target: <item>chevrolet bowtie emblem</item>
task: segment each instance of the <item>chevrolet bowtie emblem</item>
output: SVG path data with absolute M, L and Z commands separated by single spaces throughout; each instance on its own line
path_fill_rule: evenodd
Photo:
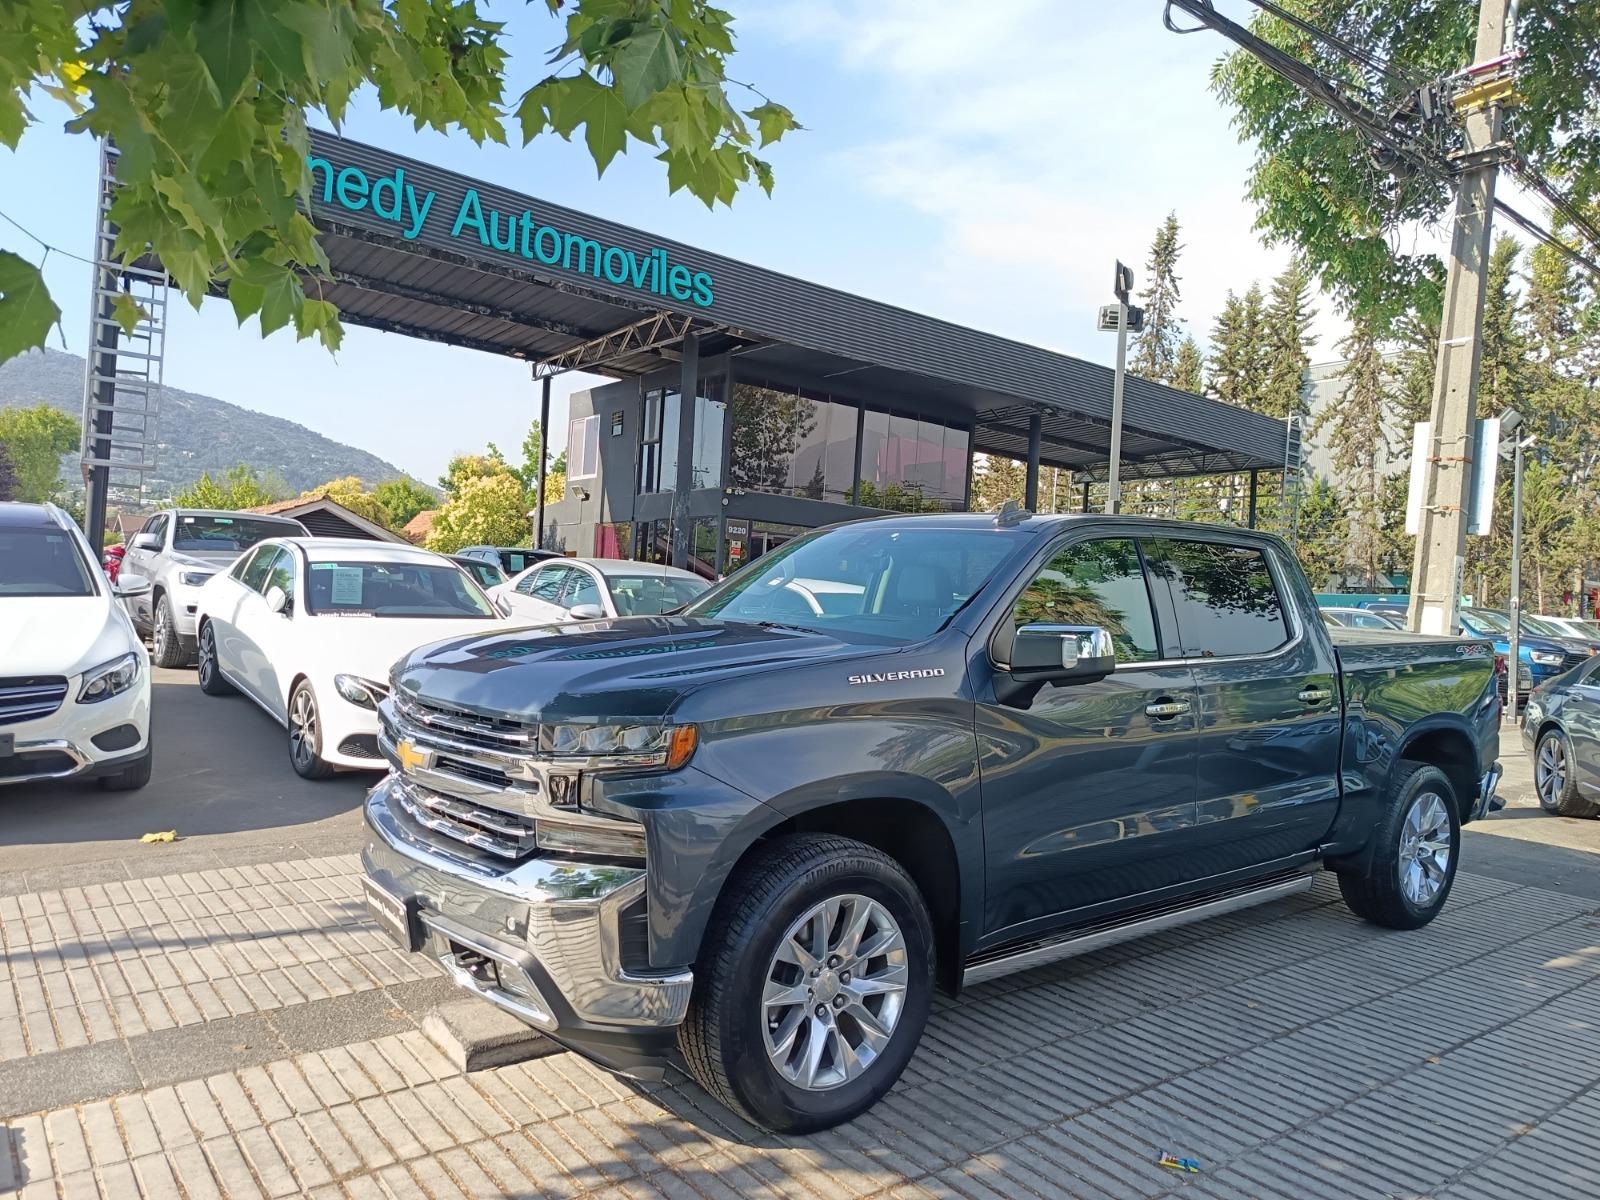
M 403 771 L 409 772 L 432 767 L 436 757 L 432 750 L 417 746 L 408 739 L 401 739 L 396 744 L 395 749 L 397 758 Z

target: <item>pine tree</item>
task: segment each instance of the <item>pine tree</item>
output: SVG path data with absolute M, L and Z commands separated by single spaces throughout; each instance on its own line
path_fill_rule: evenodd
M 1021 503 L 1025 495 L 1026 469 L 1021 461 L 994 455 L 987 455 L 980 469 L 974 473 L 972 509 L 981 512 L 998 510 L 1006 499 L 1013 499 Z
M 1528 387 L 1528 345 L 1519 323 L 1520 297 L 1514 286 L 1520 248 L 1512 238 L 1503 235 L 1495 243 L 1486 274 L 1483 326 L 1483 345 L 1479 376 L 1478 415 L 1484 417 L 1496 416 L 1508 409 L 1519 409 Z
M 1354 576 L 1366 587 L 1376 586 L 1384 547 L 1382 522 L 1385 501 L 1383 463 L 1389 446 L 1392 370 L 1384 359 L 1376 329 L 1370 321 L 1357 316 L 1349 335 L 1337 346 L 1345 361 L 1337 377 L 1344 383 L 1340 398 L 1320 415 L 1312 432 L 1319 434 L 1327 429 L 1332 461 L 1350 514 L 1343 564 L 1347 576 Z
M 1278 419 L 1305 413 L 1305 374 L 1310 364 L 1309 348 L 1313 341 L 1309 327 L 1316 314 L 1310 303 L 1310 279 L 1303 266 L 1295 260 L 1273 281 L 1261 333 L 1266 358 L 1260 410 Z
M 1265 318 L 1262 292 L 1258 283 L 1253 283 L 1242 298 L 1228 292 L 1224 308 L 1213 328 L 1211 366 L 1208 391 L 1216 398 L 1229 404 L 1264 412 L 1267 357 L 1261 334 Z
M 1145 268 L 1147 283 L 1140 296 L 1144 313 L 1144 328 L 1134 339 L 1134 355 L 1128 370 L 1142 377 L 1166 383 L 1174 382 L 1182 328 L 1176 315 L 1180 294 L 1180 279 L 1177 273 L 1177 260 L 1183 248 L 1179 241 L 1179 227 L 1175 212 L 1171 212 L 1157 230 Z
M 1173 386 L 1195 393 L 1202 393 L 1205 362 L 1204 355 L 1194 338 L 1190 336 L 1185 338 L 1179 347 L 1171 380 Z

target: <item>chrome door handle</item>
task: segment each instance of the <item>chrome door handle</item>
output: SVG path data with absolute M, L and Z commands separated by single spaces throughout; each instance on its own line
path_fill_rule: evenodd
M 1157 719 L 1168 719 L 1189 713 L 1191 709 L 1190 703 L 1185 700 L 1153 702 L 1145 706 L 1145 711 L 1148 716 Z
M 1306 704 L 1313 705 L 1321 703 L 1330 699 L 1332 695 L 1331 689 L 1308 687 L 1301 690 L 1298 694 L 1298 698 Z

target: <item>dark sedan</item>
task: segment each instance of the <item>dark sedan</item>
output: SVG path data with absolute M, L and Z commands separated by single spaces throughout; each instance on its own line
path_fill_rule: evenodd
M 1549 813 L 1571 817 L 1600 817 L 1600 656 L 1596 656 L 1574 669 L 1537 687 L 1529 697 L 1523 727 L 1523 741 L 1533 760 L 1536 789 L 1541 806 Z

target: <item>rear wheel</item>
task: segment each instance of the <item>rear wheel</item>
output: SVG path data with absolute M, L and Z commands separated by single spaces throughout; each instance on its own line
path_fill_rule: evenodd
M 702 1086 L 752 1123 L 780 1133 L 804 1133 L 833 1126 L 859 1115 L 890 1089 L 911 1057 L 927 1020 L 933 983 L 933 934 L 927 907 L 915 884 L 892 858 L 859 842 L 828 835 L 799 835 L 774 842 L 732 877 L 703 944 L 710 949 L 696 976 L 695 992 L 678 1039 L 685 1061 Z
M 1593 817 L 1600 814 L 1600 805 L 1585 799 L 1579 794 L 1570 742 L 1559 728 L 1551 728 L 1540 737 L 1535 753 L 1535 783 L 1540 805 L 1546 812 L 1567 817 Z
M 303 778 L 314 780 L 325 779 L 334 774 L 334 767 L 321 757 L 321 728 L 317 705 L 309 682 L 302 680 L 291 693 L 288 712 L 290 758 L 295 771 Z
M 199 685 L 206 695 L 217 696 L 232 694 L 235 689 L 221 673 L 217 657 L 214 628 L 208 621 L 200 631 L 197 650 Z
M 1427 924 L 1440 912 L 1453 885 L 1459 855 L 1460 835 L 1459 806 L 1448 777 L 1436 767 L 1423 763 L 1402 762 L 1390 787 L 1367 868 L 1361 872 L 1341 872 L 1337 878 L 1347 907 L 1366 920 L 1394 929 L 1415 929 Z

